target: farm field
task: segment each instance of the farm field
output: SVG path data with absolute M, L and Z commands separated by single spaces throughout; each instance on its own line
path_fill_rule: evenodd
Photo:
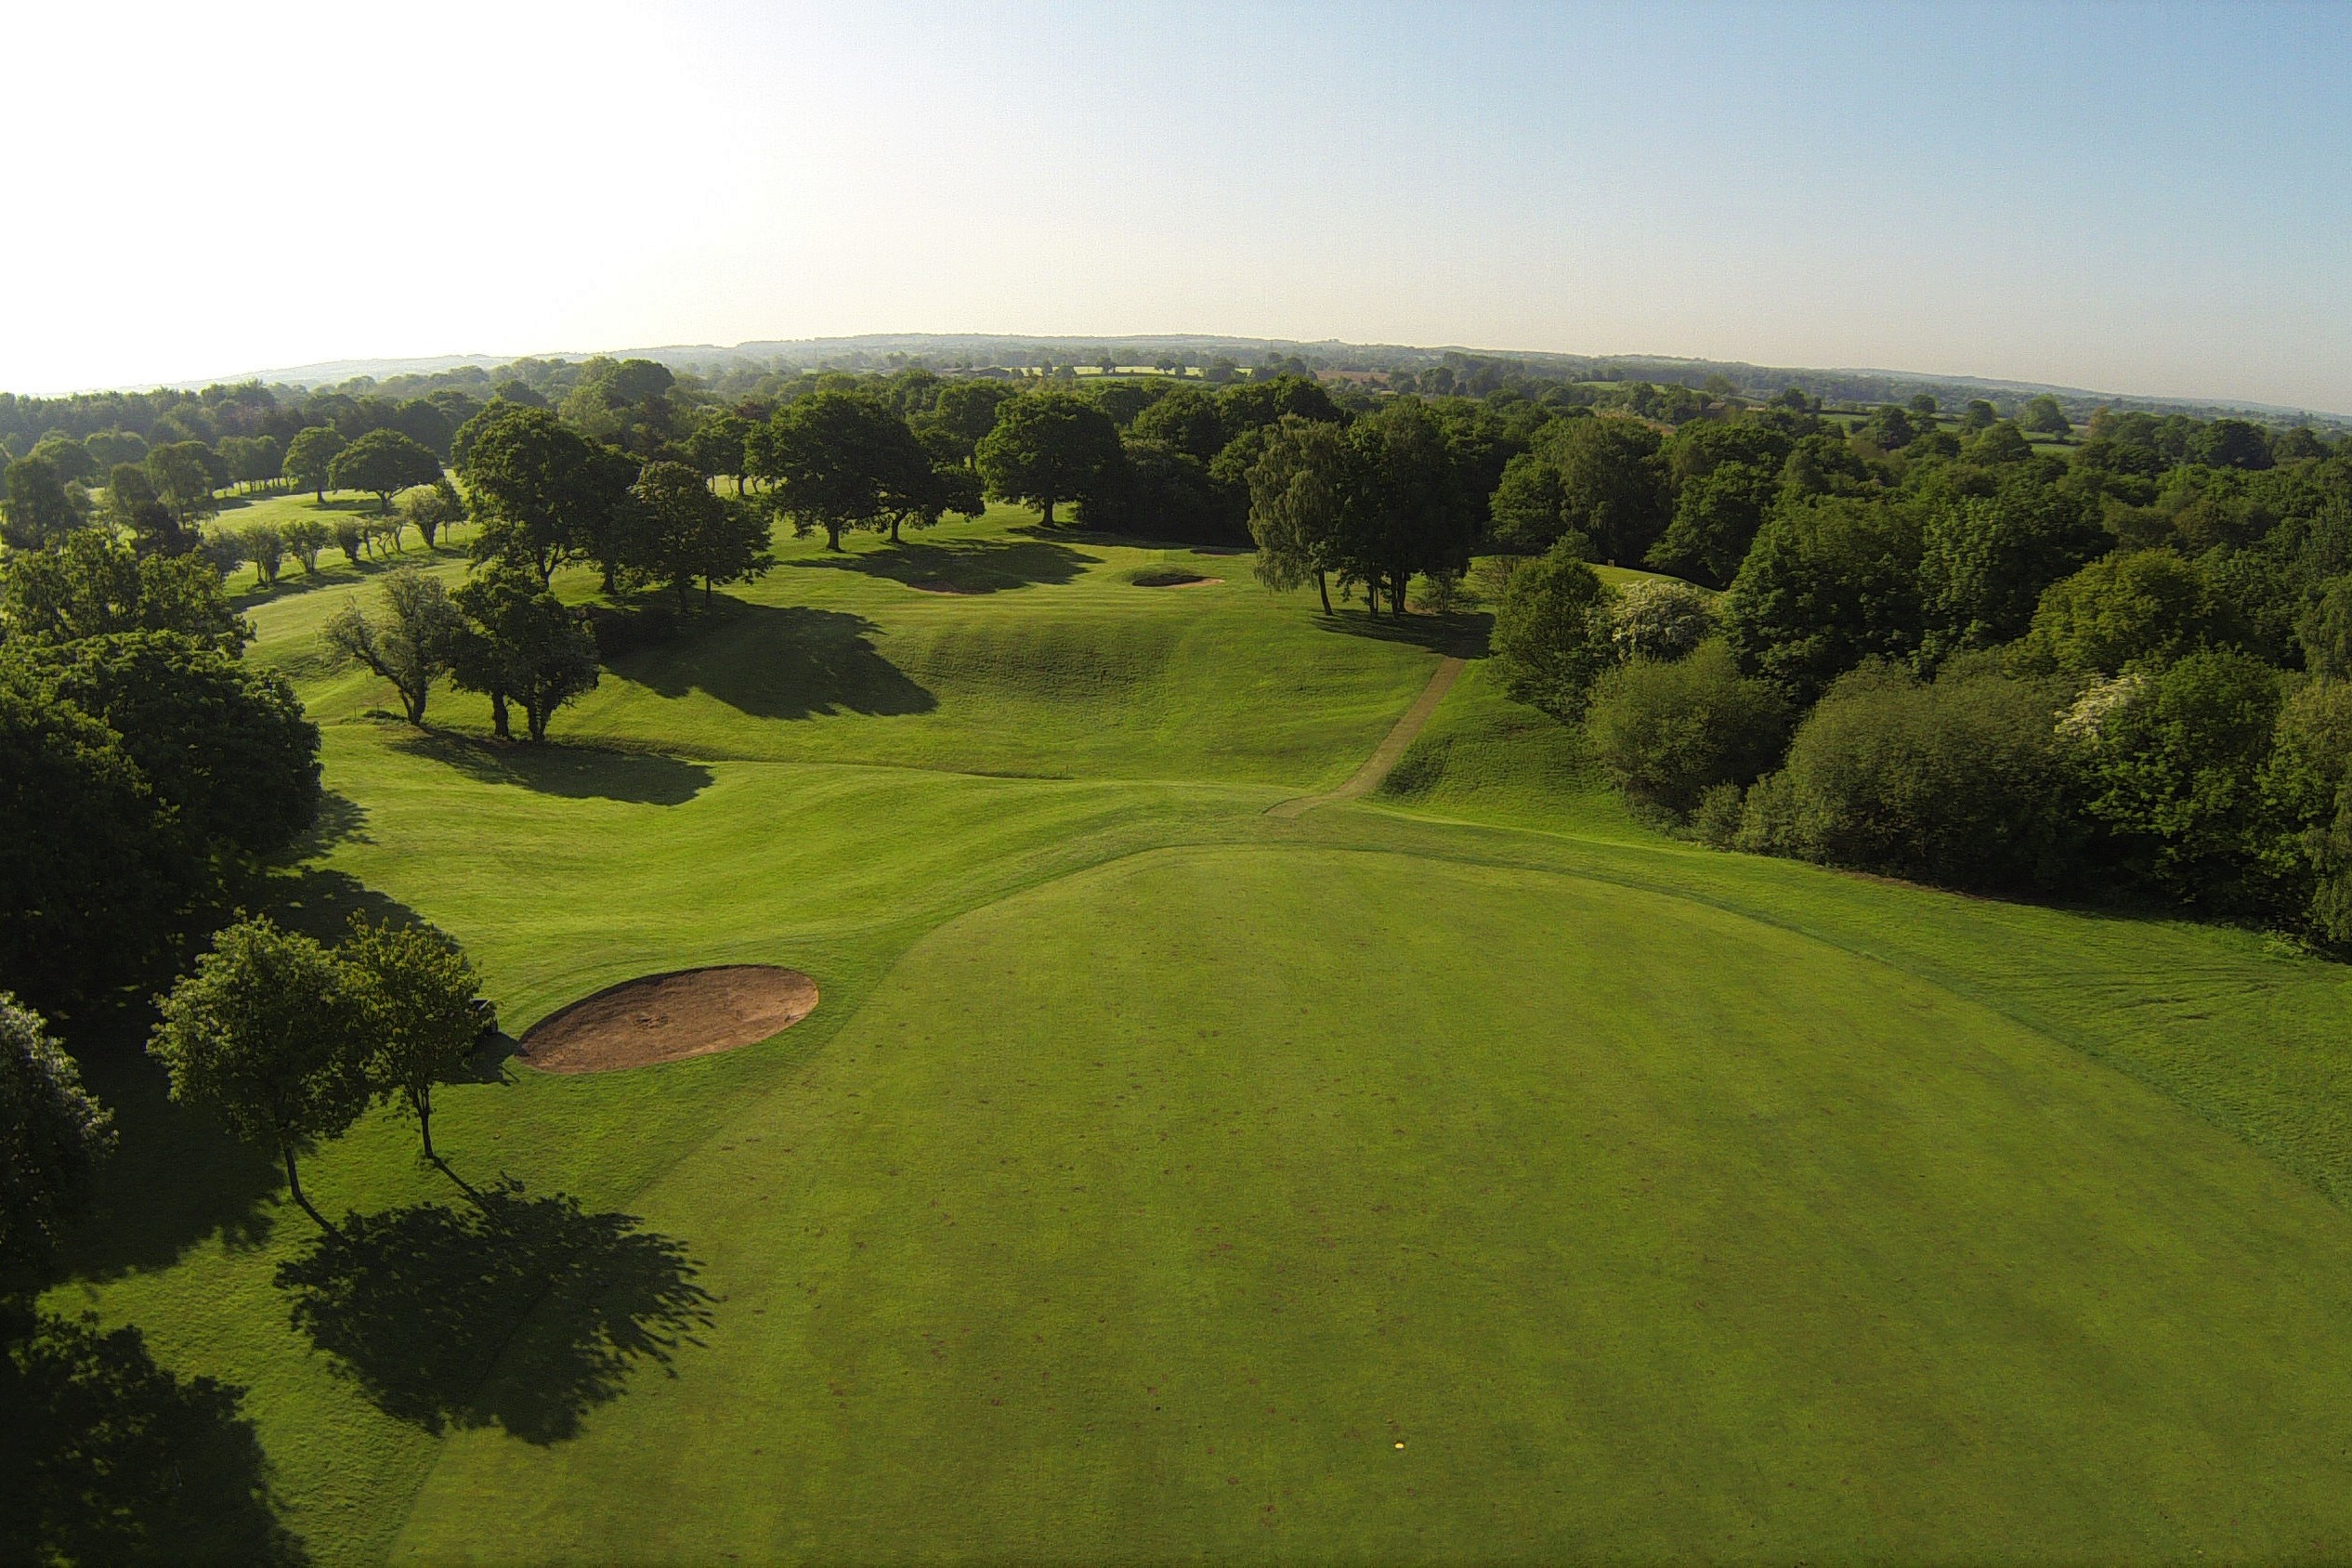
M 413 910 L 467 945 L 513 1032 L 616 980 L 699 964 L 784 963 L 822 987 L 816 1013 L 767 1043 L 656 1068 L 566 1078 L 500 1063 L 442 1091 L 435 1140 L 483 1204 L 416 1157 L 413 1128 L 381 1115 L 306 1166 L 306 1184 L 347 1239 L 326 1247 L 254 1157 L 172 1110 L 129 1039 L 91 1077 L 139 1134 L 50 1309 L 138 1326 L 163 1365 L 242 1388 L 285 1525 L 319 1562 L 838 1560 L 2342 1557 L 2352 1550 L 2352 1072 L 2342 1057 L 2348 974 L 2235 931 L 1979 900 L 1691 847 L 1635 822 L 1594 779 L 1575 734 L 1509 700 L 1483 661 L 1482 614 L 1375 623 L 1258 587 L 1248 557 L 1140 548 L 995 511 L 907 541 L 779 541 L 775 570 L 720 597 L 678 640 L 623 655 L 544 748 L 492 747 L 481 699 L 437 692 L 427 737 L 392 721 L 384 686 L 320 658 L 318 628 L 379 564 L 255 599 L 255 660 L 287 671 L 324 731 L 329 814 L 313 852 L 275 890 L 287 919 L 331 930 L 351 908 Z M 1269 816 L 1353 774 L 1451 653 L 1471 661 L 1381 789 L 1359 802 Z M 1155 571 L 1223 581 L 1144 588 Z

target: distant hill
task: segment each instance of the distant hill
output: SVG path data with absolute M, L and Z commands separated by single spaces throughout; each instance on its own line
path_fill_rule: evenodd
M 1981 396 L 2006 404 L 2051 394 L 2077 419 L 2101 405 L 2202 417 L 2244 413 L 2276 425 L 2302 420 L 2333 430 L 2352 430 L 2352 414 L 2235 400 L 2163 398 L 2011 380 L 1867 368 L 1788 367 L 1658 356 L 1585 356 L 1535 351 L 1272 339 L 1207 334 L 1158 334 L 1123 337 L 1000 334 L 872 333 L 854 336 L 752 341 L 733 345 L 678 345 L 599 350 L 611 357 L 653 359 L 678 372 L 709 375 L 751 368 L 778 371 L 822 367 L 876 371 L 917 363 L 942 370 L 1055 362 L 1093 364 L 1109 356 L 1120 364 L 1149 364 L 1164 357 L 1183 356 L 1195 365 L 1225 357 L 1243 366 L 1296 359 L 1308 370 L 1329 372 L 1423 372 L 1442 365 L 1468 372 L 1483 367 L 1546 377 L 1703 385 L 1719 375 L 1743 396 L 1768 396 L 1792 385 L 1834 404 L 1901 401 L 1924 392 L 1953 407 Z M 516 356 L 453 354 L 412 359 L 349 359 L 264 370 L 208 379 L 310 387 L 511 363 Z M 590 357 L 582 351 L 548 352 L 534 358 L 575 359 Z

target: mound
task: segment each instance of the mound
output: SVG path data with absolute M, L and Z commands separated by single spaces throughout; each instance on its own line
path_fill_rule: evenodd
M 1147 588 L 1180 588 L 1221 584 L 1224 579 L 1172 570 L 1142 572 L 1129 579 L 1133 585 Z
M 563 1008 L 529 1029 L 520 1040 L 520 1054 L 532 1067 L 557 1073 L 587 1073 L 659 1064 L 732 1049 L 765 1039 L 804 1018 L 818 1002 L 818 988 L 809 977 L 794 970 L 765 965 L 731 965 L 657 974 L 621 983 Z

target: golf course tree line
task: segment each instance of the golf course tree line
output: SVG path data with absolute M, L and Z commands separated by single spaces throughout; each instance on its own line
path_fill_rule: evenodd
M 2037 447 L 2019 425 L 1976 408 L 1953 429 L 1932 407 L 1890 407 L 1840 429 L 1792 396 L 1779 404 L 1660 429 L 1631 418 L 1563 418 L 1508 462 L 1489 510 L 1490 546 L 1508 550 L 1492 641 L 1518 695 L 1584 728 L 1595 755 L 1637 804 L 1716 843 L 1969 889 L 2058 892 L 2182 907 L 2352 947 L 2352 455 L 2303 430 L 2102 412 L 2070 449 Z M 1667 571 L 1720 593 L 1605 588 L 1591 563 Z M 1660 644 L 1633 628 L 1667 608 L 1692 627 Z M 1284 516 L 1269 510 L 1261 527 L 1280 542 Z

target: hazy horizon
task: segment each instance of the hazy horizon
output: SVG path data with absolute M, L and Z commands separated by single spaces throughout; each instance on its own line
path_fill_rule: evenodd
M 18 211 L 57 214 L 56 237 L 0 255 L 14 309 L 0 341 L 0 389 L 26 393 L 167 383 L 320 362 L 920 333 L 1119 338 L 1182 333 L 1704 359 L 2050 384 L 2135 396 L 2352 412 L 2352 223 L 2341 176 L 2352 140 L 2342 11 L 2313 7 L 1810 7 L 1372 9 L 1004 7 L 976 13 L 896 7 L 414 7 L 398 27 L 290 5 L 43 11 L 19 24 L 22 56 L 85 66 L 27 73 L 0 113 L 24 159 Z

